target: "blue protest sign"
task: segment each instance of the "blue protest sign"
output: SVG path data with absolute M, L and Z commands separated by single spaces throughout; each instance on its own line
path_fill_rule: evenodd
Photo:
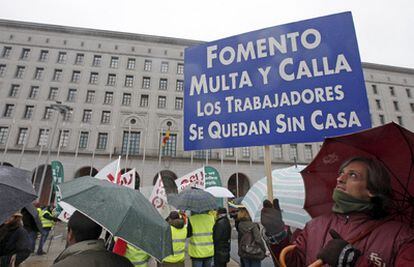
M 259 30 L 188 48 L 185 51 L 184 131 L 184 150 L 190 150 L 322 141 L 325 137 L 350 133 L 371 127 L 369 109 L 354 26 L 351 12 L 337 14 Z

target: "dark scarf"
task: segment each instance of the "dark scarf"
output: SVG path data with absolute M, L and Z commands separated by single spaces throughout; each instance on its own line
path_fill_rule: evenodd
M 346 193 L 341 190 L 336 189 L 333 191 L 333 195 L 332 197 L 335 203 L 332 209 L 334 212 L 344 214 L 351 212 L 355 212 L 372 210 L 373 206 L 372 202 L 369 200 L 362 200 L 354 197 Z

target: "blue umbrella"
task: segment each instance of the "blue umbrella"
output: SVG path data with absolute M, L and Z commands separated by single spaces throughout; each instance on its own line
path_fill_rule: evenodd
M 282 210 L 283 221 L 288 225 L 302 229 L 311 218 L 307 212 L 303 209 L 305 194 L 303 180 L 300 171 L 306 167 L 299 165 L 296 167 L 294 166 L 286 168 L 273 170 L 272 174 L 273 186 L 273 195 L 279 199 L 279 203 Z M 242 201 L 242 203 L 248 211 L 253 221 L 260 222 L 260 212 L 262 208 L 262 203 L 267 197 L 267 178 L 265 177 L 256 182 L 249 190 Z

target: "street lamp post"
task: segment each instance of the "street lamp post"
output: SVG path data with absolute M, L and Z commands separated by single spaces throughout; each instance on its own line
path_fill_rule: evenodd
M 52 130 L 52 134 L 48 145 L 48 150 L 46 159 L 42 173 L 39 189 L 38 196 L 38 200 L 41 197 L 45 178 L 47 169 L 49 163 L 51 151 L 52 146 L 59 119 L 59 113 L 63 115 L 64 117 L 67 112 L 71 112 L 72 108 L 69 106 L 63 104 L 59 101 L 55 101 L 57 102 L 49 107 L 59 112 L 56 115 L 55 123 Z M 51 201 L 50 200 L 49 198 L 47 202 Z

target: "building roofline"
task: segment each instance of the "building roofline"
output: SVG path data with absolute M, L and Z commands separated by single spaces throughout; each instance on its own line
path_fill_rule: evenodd
M 163 43 L 174 45 L 191 46 L 206 43 L 202 41 L 169 37 L 150 35 L 132 33 L 104 30 L 85 28 L 58 25 L 29 22 L 0 19 L 0 26 L 21 29 L 43 31 L 47 32 L 48 31 L 59 33 L 71 34 L 76 35 L 82 35 L 118 39 L 148 42 Z
M 414 74 L 414 69 L 411 68 L 399 67 L 387 65 L 378 64 L 374 63 L 370 63 L 362 62 L 362 66 L 363 68 L 380 70 L 385 71 L 393 72 L 397 72 L 409 74 Z

